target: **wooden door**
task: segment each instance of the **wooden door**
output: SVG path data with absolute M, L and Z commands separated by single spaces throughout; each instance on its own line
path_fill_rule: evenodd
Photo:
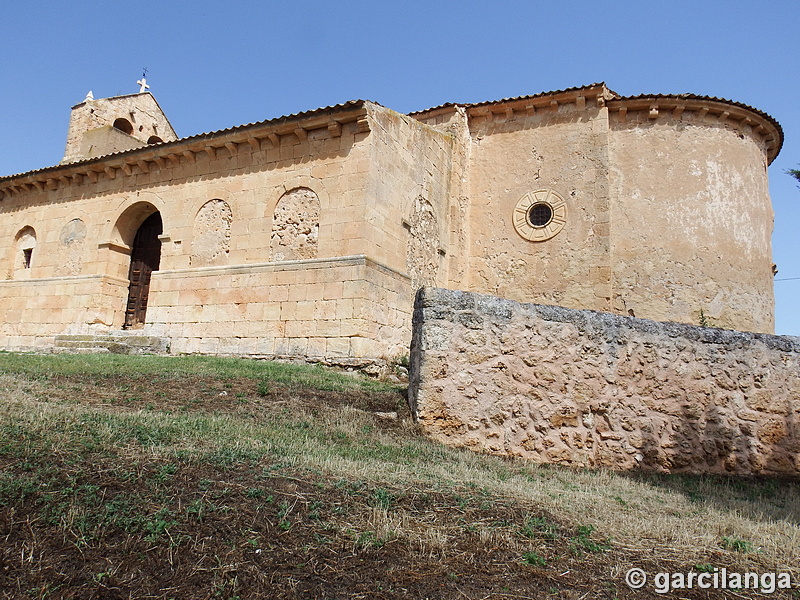
M 133 243 L 129 273 L 129 291 L 125 316 L 124 329 L 141 327 L 145 322 L 149 293 L 151 275 L 152 271 L 158 270 L 160 265 L 161 243 L 158 237 L 163 231 L 162 221 L 160 213 L 156 212 L 145 220 L 138 229 Z

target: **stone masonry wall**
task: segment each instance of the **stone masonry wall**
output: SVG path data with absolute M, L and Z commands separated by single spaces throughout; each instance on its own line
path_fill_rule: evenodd
M 404 353 L 409 335 L 411 298 L 408 278 L 361 255 L 328 259 L 286 261 L 256 264 L 172 270 L 153 272 L 147 323 L 142 333 L 171 338 L 171 352 L 186 353 L 291 356 L 318 358 L 356 357 L 389 358 Z
M 607 313 L 513 302 L 492 296 L 425 287 L 418 293 L 414 311 L 409 404 L 427 434 L 444 443 L 502 455 L 520 456 L 540 462 L 582 466 L 679 472 L 800 475 L 800 338 L 748 333 L 618 316 Z
M 88 275 L 0 281 L 0 348 L 13 351 L 38 349 L 52 345 L 54 335 L 64 332 L 68 324 L 81 324 L 83 328 L 105 327 L 122 318 L 125 306 L 116 300 L 127 292 L 129 281 L 104 275 Z

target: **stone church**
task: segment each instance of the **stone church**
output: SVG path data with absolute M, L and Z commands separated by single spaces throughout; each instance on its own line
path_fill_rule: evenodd
M 407 115 L 360 100 L 180 139 L 143 81 L 140 93 L 103 99 L 88 97 L 72 108 L 63 162 L 0 180 L 0 349 L 47 349 L 57 345 L 118 350 L 155 340 L 171 352 L 354 359 L 388 358 L 408 353 L 414 291 L 426 285 L 488 293 L 520 301 L 612 312 L 624 315 L 759 332 L 773 332 L 772 212 L 766 169 L 782 147 L 782 129 L 770 115 L 735 101 L 689 94 L 621 96 L 602 84 L 472 104 L 450 103 Z

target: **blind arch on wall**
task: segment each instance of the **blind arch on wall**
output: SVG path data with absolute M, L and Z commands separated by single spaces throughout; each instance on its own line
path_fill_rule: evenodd
M 270 246 L 270 261 L 313 259 L 318 257 L 318 245 L 320 213 L 320 202 L 318 194 L 308 187 L 296 187 L 283 194 L 277 203 L 273 216 Z

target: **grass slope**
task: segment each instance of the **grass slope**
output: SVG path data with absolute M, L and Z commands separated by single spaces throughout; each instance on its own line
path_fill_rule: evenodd
M 560 469 L 440 447 L 421 436 L 409 419 L 402 389 L 317 367 L 209 357 L 39 356 L 0 353 L 0 598 L 321 598 L 657 598 L 652 579 L 656 572 L 787 571 L 800 582 L 800 506 L 797 481 L 622 474 Z M 677 591 L 679 598 L 762 597 L 749 588 L 720 591 L 696 589 Z M 629 590 L 623 576 L 632 566 L 646 570 L 651 580 L 642 590 Z M 778 590 L 764 598 L 800 597 L 795 590 Z M 384 419 L 377 414 L 395 411 L 399 419 Z

